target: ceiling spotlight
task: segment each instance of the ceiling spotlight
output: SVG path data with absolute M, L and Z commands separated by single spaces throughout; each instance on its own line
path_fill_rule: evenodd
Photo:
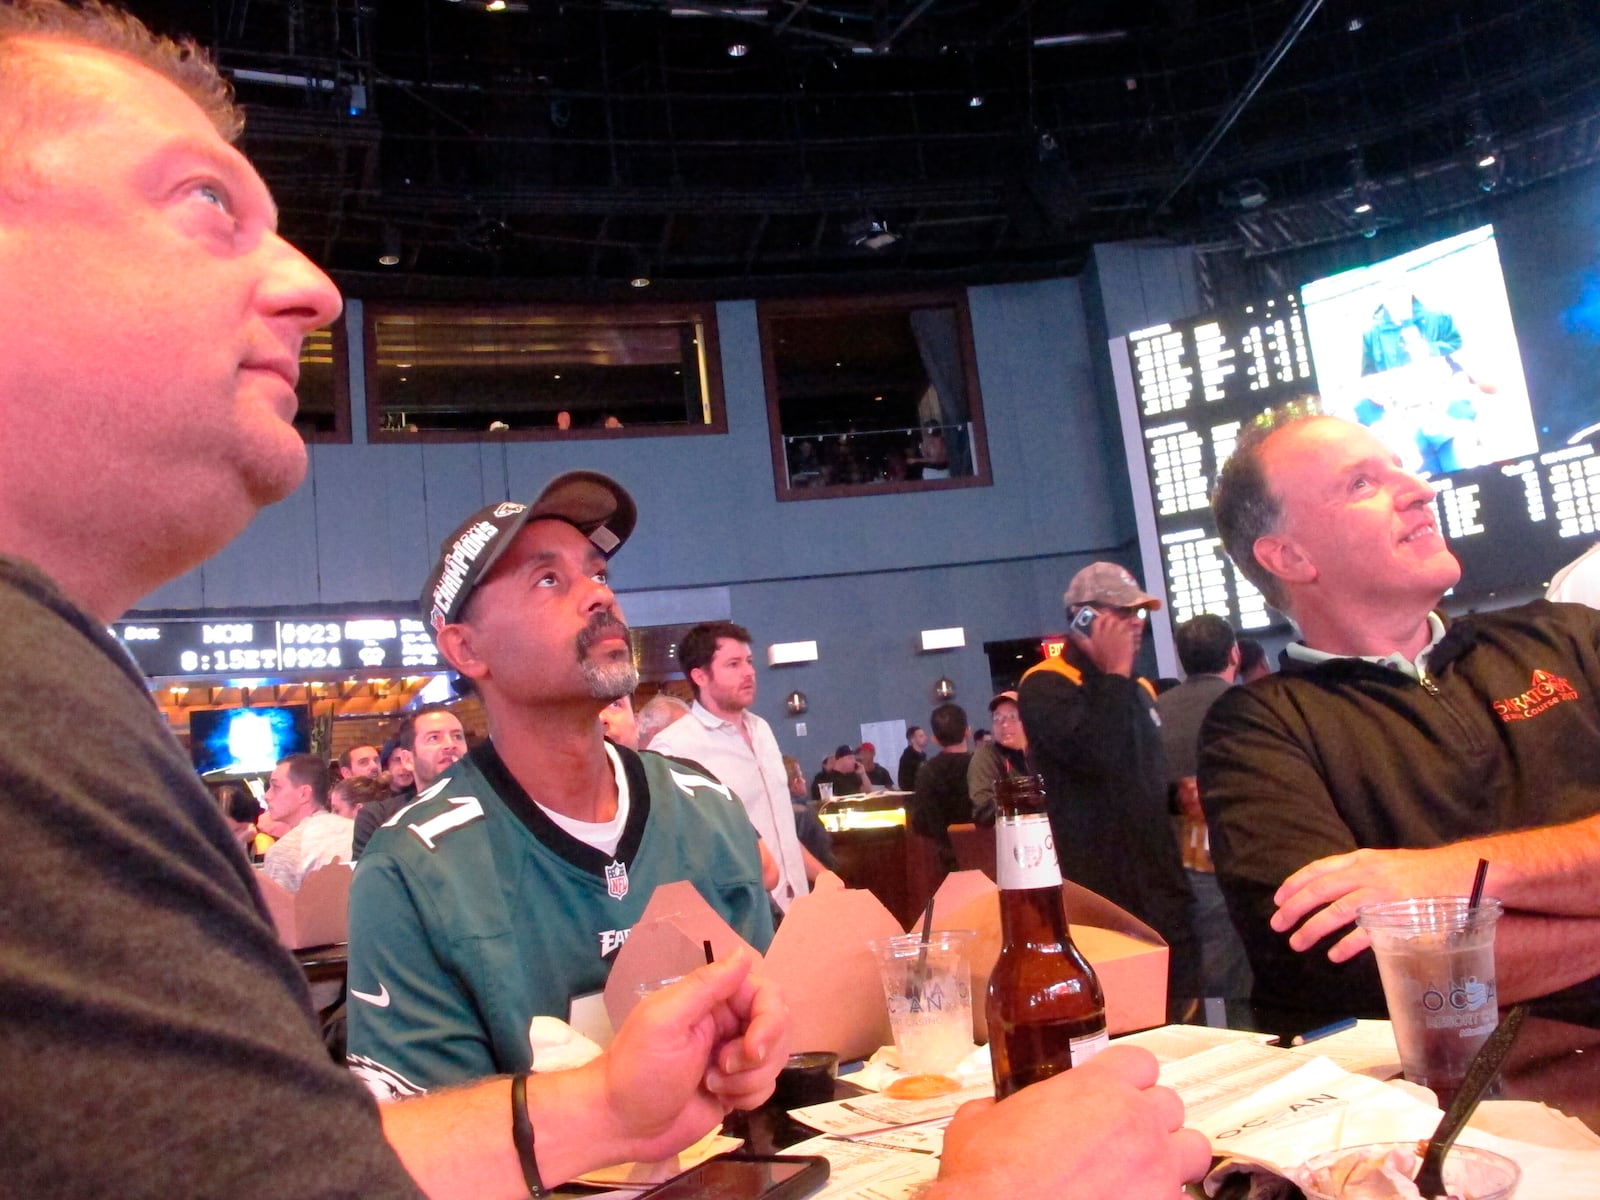
M 735 58 L 741 58 L 746 56 L 749 52 L 749 47 L 746 43 L 740 42 L 733 42 L 728 45 L 726 49 L 728 56 Z
M 651 286 L 652 281 L 647 275 L 639 274 L 630 279 L 630 286 L 636 289 L 642 289 Z
M 1498 149 L 1497 140 L 1484 114 L 1477 109 L 1469 114 L 1469 135 L 1467 141 L 1467 154 L 1478 172 L 1477 184 L 1485 194 L 1494 191 L 1502 180 L 1504 168 Z
M 870 213 L 845 224 L 844 231 L 850 245 L 875 251 L 884 249 L 898 241 L 899 236 L 890 230 L 885 222 Z
M 381 266 L 391 267 L 399 265 L 401 258 L 402 244 L 399 231 L 395 226 L 386 223 L 383 230 L 382 245 L 377 261 Z
M 487 12 L 502 12 L 507 10 L 508 5 L 506 0 L 488 0 L 485 6 Z
M 1351 202 L 1350 211 L 1353 216 L 1368 218 L 1374 213 L 1378 196 L 1378 185 L 1372 181 L 1367 172 L 1363 156 L 1358 149 L 1349 163 L 1352 183 L 1350 192 Z M 1363 233 L 1367 236 L 1373 236 L 1364 229 Z M 1371 225 L 1370 220 L 1364 224 Z
M 1267 187 L 1261 180 L 1254 178 L 1248 178 L 1235 181 L 1222 187 L 1218 193 L 1218 201 L 1223 207 L 1242 212 L 1255 210 L 1265 205 L 1270 197 Z
M 969 108 L 980 108 L 984 106 L 985 102 L 985 98 L 982 94 L 974 93 L 969 97 L 968 104 Z

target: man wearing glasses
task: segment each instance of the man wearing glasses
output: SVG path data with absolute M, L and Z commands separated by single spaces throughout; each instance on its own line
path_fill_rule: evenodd
M 1065 877 L 1106 897 L 1156 929 L 1170 945 L 1168 997 L 1172 1017 L 1177 1020 L 1185 1003 L 1198 995 L 1198 949 L 1191 922 L 1192 897 L 1168 813 L 1166 768 L 1152 686 L 1132 669 L 1149 613 L 1161 607 L 1125 568 L 1098 561 L 1075 574 L 1063 598 L 1070 629 L 1061 654 L 1029 669 L 1018 687 L 1018 702 L 1032 766 L 1044 779 L 1057 854 Z

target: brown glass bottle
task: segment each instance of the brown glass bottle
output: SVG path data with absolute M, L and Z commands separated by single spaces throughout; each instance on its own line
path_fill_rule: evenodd
M 1003 946 L 988 985 L 986 1009 L 995 1089 L 998 1099 L 1085 1061 L 1108 1044 L 1103 992 L 1094 971 L 1072 942 L 1062 901 L 1060 872 L 1045 806 L 1045 794 L 1039 776 L 1007 776 L 996 782 L 996 831 Z

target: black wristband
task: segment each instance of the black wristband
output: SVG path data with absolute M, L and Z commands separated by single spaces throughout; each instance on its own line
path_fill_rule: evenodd
M 512 1137 L 524 1179 L 530 1195 L 537 1200 L 542 1200 L 551 1194 L 542 1183 L 536 1158 L 534 1129 L 528 1113 L 526 1099 L 526 1074 L 518 1074 L 513 1077 L 511 1092 L 512 1124 Z

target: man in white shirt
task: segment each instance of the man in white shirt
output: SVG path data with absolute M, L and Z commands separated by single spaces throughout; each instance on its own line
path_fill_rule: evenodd
M 784 912 L 797 896 L 807 894 L 811 882 L 826 868 L 800 845 L 792 812 L 782 755 L 768 722 L 749 710 L 756 693 L 756 676 L 748 631 L 730 621 L 698 624 L 683 637 L 677 652 L 678 661 L 697 696 L 689 714 L 658 733 L 650 743 L 651 750 L 699 763 L 730 788 L 742 802 L 765 847 L 777 861 L 780 878 L 769 894 Z
M 289 829 L 266 853 L 263 864 L 264 875 L 290 891 L 298 891 L 306 875 L 315 869 L 337 861 L 350 861 L 354 821 L 329 811 L 329 773 L 326 761 L 312 754 L 293 754 L 282 759 L 273 770 L 265 796 L 268 816 Z

